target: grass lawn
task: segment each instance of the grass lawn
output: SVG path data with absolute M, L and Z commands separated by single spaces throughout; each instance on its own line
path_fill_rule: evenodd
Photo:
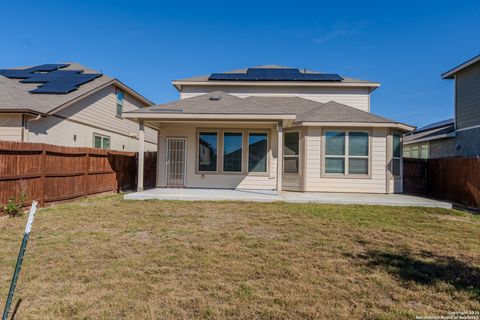
M 270 203 L 123 201 L 120 195 L 87 199 L 42 210 L 37 214 L 12 309 L 17 306 L 15 319 L 327 319 L 411 319 L 418 315 L 444 315 L 456 311 L 480 311 L 480 216 L 444 209 Z M 3 307 L 27 215 L 21 218 L 0 217 L 0 307 Z

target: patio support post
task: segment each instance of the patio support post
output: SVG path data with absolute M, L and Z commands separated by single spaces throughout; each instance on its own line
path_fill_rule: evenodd
M 278 193 L 282 191 L 282 186 L 283 164 L 283 124 L 280 120 L 277 125 L 277 176 L 276 178 L 277 184 L 276 188 Z
M 140 120 L 139 125 L 139 133 L 138 137 L 139 141 L 138 157 L 138 161 L 137 184 L 137 191 L 140 192 L 144 190 L 144 137 L 144 122 Z
M 160 146 L 161 136 L 160 129 L 157 129 L 157 150 L 156 177 L 156 187 L 160 187 L 161 183 L 160 175 L 162 162 L 161 154 L 160 150 Z

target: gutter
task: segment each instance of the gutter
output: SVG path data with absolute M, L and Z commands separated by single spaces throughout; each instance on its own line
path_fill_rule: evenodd
M 361 87 L 374 88 L 370 91 L 372 91 L 380 86 L 380 83 L 374 82 L 330 82 L 298 81 L 294 82 L 284 81 L 233 81 L 183 81 L 173 80 L 172 85 L 177 88 L 178 91 L 183 91 L 183 86 L 186 85 L 194 86 L 192 85 L 203 86 L 253 86 L 296 87 Z

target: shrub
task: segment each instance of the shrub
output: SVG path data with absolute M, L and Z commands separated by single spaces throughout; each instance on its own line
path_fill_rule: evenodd
M 18 194 L 13 197 L 9 199 L 7 204 L 4 208 L 4 210 L 6 214 L 13 217 L 17 216 L 21 216 L 23 213 L 22 207 L 27 197 L 26 188 L 26 186 L 23 180 L 20 180 L 20 190 Z

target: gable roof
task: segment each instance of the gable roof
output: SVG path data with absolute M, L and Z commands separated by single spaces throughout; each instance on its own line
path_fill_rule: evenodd
M 217 84 L 224 85 L 229 83 L 227 81 L 209 80 L 209 75 L 203 75 L 201 76 L 197 76 L 186 78 L 174 80 L 172 82 L 175 87 L 179 90 L 181 85 L 186 84 Z M 370 81 L 341 76 L 344 80 L 333 83 L 323 83 L 324 85 L 327 84 L 331 86 L 334 85 L 350 85 L 370 87 L 378 87 L 381 85 L 377 82 Z M 291 69 L 292 67 L 281 66 L 277 65 L 263 65 L 233 70 L 222 72 L 220 73 L 227 74 L 246 74 L 249 68 L 279 69 Z M 280 81 L 285 85 L 291 84 L 299 85 L 309 83 L 309 85 L 318 85 L 322 82 L 316 81 Z M 318 72 L 303 68 L 297 68 L 306 74 L 313 74 Z M 261 81 L 264 83 L 275 83 L 275 81 Z M 255 83 L 251 81 L 247 81 L 249 85 L 255 85 Z M 235 81 L 236 84 L 242 83 L 242 81 Z
M 153 103 L 121 82 L 106 75 L 103 75 L 89 82 L 80 85 L 78 89 L 66 94 L 33 94 L 28 92 L 38 87 L 40 83 L 21 83 L 20 80 L 8 78 L 4 76 L 0 75 L 0 112 L 23 112 L 46 115 L 52 113 L 101 89 L 113 84 L 132 95 L 146 105 L 152 105 Z M 82 70 L 87 74 L 99 73 L 97 71 L 87 68 L 77 63 L 68 63 L 69 65 L 61 70 Z M 28 67 L 23 67 L 15 69 L 30 68 Z
M 442 79 L 453 79 L 455 74 L 464 69 L 478 62 L 480 62 L 480 55 L 477 55 L 477 56 L 461 64 L 446 72 L 441 75 Z
M 289 119 L 300 125 L 305 125 L 312 123 L 325 125 L 329 123 L 376 124 L 383 126 L 397 126 L 405 130 L 412 130 L 413 127 L 345 105 L 333 101 L 322 103 L 298 97 L 267 97 L 251 96 L 247 98 L 241 98 L 218 90 L 210 93 L 155 106 L 148 107 L 125 113 L 125 118 L 152 118 L 175 119 L 227 119 L 257 119 L 260 115 L 262 119 Z

